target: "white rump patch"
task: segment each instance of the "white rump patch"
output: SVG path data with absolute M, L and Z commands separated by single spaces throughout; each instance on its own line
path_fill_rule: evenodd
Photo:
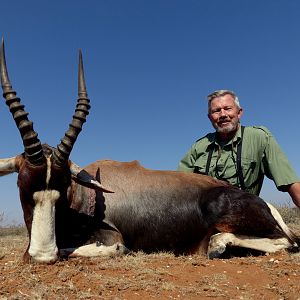
M 33 216 L 30 245 L 29 252 L 33 259 L 40 262 L 53 262 L 57 260 L 57 254 L 58 250 L 56 245 L 55 226 L 55 202 L 59 199 L 60 195 L 59 191 L 53 190 L 46 190 L 44 191 L 39 191 L 34 193 L 33 198 L 35 202 L 35 208 L 34 206 Z
M 278 211 L 274 206 L 267 202 L 266 203 L 271 211 L 271 213 L 274 218 L 278 223 L 281 228 L 292 241 L 293 241 L 294 237 L 294 235 L 289 228 L 285 223 L 282 217 Z M 297 246 L 296 242 L 294 245 L 295 246 Z

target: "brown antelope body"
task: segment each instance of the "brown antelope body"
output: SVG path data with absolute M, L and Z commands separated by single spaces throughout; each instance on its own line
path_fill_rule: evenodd
M 31 122 L 9 80 L 6 66 L 3 40 L 2 42 L 0 60 L 1 81 L 4 97 L 21 135 L 24 146 L 24 153 L 14 157 L 0 160 L 0 176 L 17 172 L 20 197 L 29 236 L 29 244 L 24 256 L 24 260 L 50 263 L 54 262 L 61 256 L 82 256 L 121 255 L 130 251 L 142 250 L 148 253 L 156 251 L 169 251 L 179 254 L 206 253 L 210 258 L 219 257 L 224 253 L 228 245 L 248 248 L 268 252 L 273 252 L 287 248 L 297 248 L 300 244 L 299 238 L 293 234 L 283 221 L 277 210 L 258 197 L 244 192 L 225 183 L 203 175 L 182 173 L 173 171 L 158 171 L 145 169 L 136 162 L 126 163 L 111 161 L 98 161 L 91 164 L 83 170 L 69 159 L 71 151 L 88 113 L 90 107 L 85 86 L 81 53 L 79 63 L 79 96 L 72 122 L 57 148 L 41 144 Z

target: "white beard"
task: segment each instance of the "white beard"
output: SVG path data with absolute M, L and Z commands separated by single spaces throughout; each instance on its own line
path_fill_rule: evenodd
M 214 127 L 218 133 L 229 133 L 237 130 L 239 122 L 239 120 L 235 120 L 237 121 L 233 121 L 227 125 L 223 127 L 220 127 L 215 124 L 214 123 Z

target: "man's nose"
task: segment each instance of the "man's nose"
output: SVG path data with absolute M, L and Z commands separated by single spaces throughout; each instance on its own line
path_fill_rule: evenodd
M 226 110 L 222 109 L 220 111 L 220 116 L 227 116 Z

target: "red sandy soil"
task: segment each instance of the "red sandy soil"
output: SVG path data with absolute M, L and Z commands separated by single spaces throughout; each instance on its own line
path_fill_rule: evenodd
M 300 254 L 292 254 L 282 251 L 275 254 L 237 258 L 209 260 L 202 256 L 182 256 L 176 257 L 171 254 L 164 253 L 148 255 L 142 253 L 116 258 L 78 258 L 60 261 L 52 265 L 26 264 L 22 263 L 22 255 L 27 245 L 27 236 L 23 235 L 0 236 L 0 299 L 273 299 L 300 299 Z

